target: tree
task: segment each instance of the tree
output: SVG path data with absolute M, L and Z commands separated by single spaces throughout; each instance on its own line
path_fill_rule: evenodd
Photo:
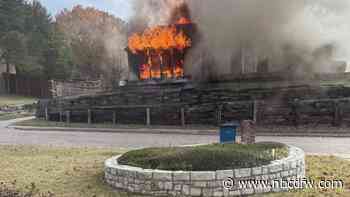
M 126 52 L 120 49 L 126 47 L 126 27 L 124 22 L 120 19 L 106 13 L 93 8 L 84 8 L 81 6 L 76 6 L 71 11 L 65 10 L 56 16 L 57 25 L 60 31 L 64 32 L 66 39 L 66 43 L 71 46 L 72 52 L 73 62 L 78 70 L 74 73 L 81 73 L 81 78 L 90 79 L 97 79 L 102 75 L 106 78 L 110 77 L 113 69 L 116 70 L 121 70 L 116 67 L 120 67 L 125 66 L 117 63 L 121 61 L 113 61 L 114 56 L 122 56 L 118 53 Z
M 19 0 L 0 0 L 0 7 L 0 61 L 5 61 L 8 68 L 10 64 L 15 65 L 18 73 L 22 74 L 51 79 L 56 77 L 61 78 L 67 78 L 70 69 L 68 65 L 72 63 L 70 60 L 71 58 L 70 52 L 64 44 L 65 39 L 62 33 L 58 32 L 56 26 L 51 17 L 48 13 L 45 7 L 43 7 L 39 1 L 35 0 L 31 1 Z
M 7 32 L 13 31 L 17 31 L 21 33 L 24 33 L 24 28 L 25 24 L 26 14 L 25 8 L 26 6 L 23 0 L 1 0 L 0 3 L 0 37 L 4 36 Z
M 1 59 L 5 60 L 7 74 L 8 73 L 10 72 L 10 65 L 16 65 L 25 63 L 23 61 L 27 55 L 24 35 L 19 32 L 15 31 L 11 31 L 6 33 L 0 38 L 1 54 Z
M 44 73 L 47 78 L 52 79 L 65 79 L 69 78 L 71 73 L 72 67 L 72 57 L 71 48 L 66 45 L 64 41 L 64 34 L 55 29 L 51 32 L 50 33 L 49 37 L 48 48 L 44 53 L 44 58 L 45 56 L 44 63 L 45 67 L 44 68 Z
M 26 33 L 27 41 L 28 52 L 29 56 L 33 57 L 34 63 L 43 65 L 44 57 L 44 53 L 49 47 L 49 37 L 53 27 L 51 18 L 46 9 L 37 1 L 33 1 L 33 3 L 27 7 L 28 17 L 26 18 L 25 29 Z

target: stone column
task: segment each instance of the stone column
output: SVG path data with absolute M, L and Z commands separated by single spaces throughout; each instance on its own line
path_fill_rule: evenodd
M 45 120 L 48 121 L 50 120 L 48 109 L 48 107 L 45 107 Z
M 253 144 L 255 143 L 256 133 L 256 129 L 255 122 L 251 120 L 243 120 L 241 124 L 241 143 L 244 144 Z

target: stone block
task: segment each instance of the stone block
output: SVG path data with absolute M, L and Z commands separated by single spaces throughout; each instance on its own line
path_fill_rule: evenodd
M 296 176 L 297 174 L 297 170 L 295 169 L 293 169 L 289 171 L 289 176 Z
M 283 162 L 283 170 L 286 171 L 290 170 L 290 163 L 289 162 L 285 162 L 284 164 Z
M 249 168 L 244 168 L 242 169 L 236 169 L 235 172 L 235 177 L 238 178 L 250 177 L 251 175 L 251 169 Z
M 208 187 L 207 186 L 207 182 L 205 181 L 192 181 L 192 184 L 191 185 L 195 187 L 202 188 Z
M 114 186 L 118 189 L 123 189 L 124 187 L 123 183 L 119 182 L 116 182 Z
M 214 191 L 213 193 L 213 197 L 223 197 L 224 195 L 223 191 Z
M 153 170 L 140 170 L 136 172 L 136 175 L 137 179 L 147 180 L 151 180 L 153 177 Z
M 234 173 L 233 170 L 223 170 L 221 171 L 216 171 L 216 179 L 219 180 L 226 180 L 226 179 L 234 177 Z
M 164 182 L 158 182 L 157 184 L 157 188 L 160 190 L 164 190 Z
M 208 181 L 208 185 L 207 186 L 211 188 L 218 188 L 222 189 L 223 187 L 223 180 L 217 180 L 215 181 Z
M 213 191 L 214 193 L 213 189 L 209 188 L 203 188 L 202 191 L 202 196 L 205 197 L 212 197 L 213 195 Z
M 192 193 L 190 191 L 191 189 L 189 185 L 188 185 L 183 185 L 182 188 L 182 194 L 188 196 Z
M 122 167 L 118 167 L 117 171 L 119 172 L 117 172 L 119 176 L 123 177 L 127 177 L 128 175 L 128 170 L 127 169 Z
M 177 191 L 182 191 L 182 185 L 181 184 L 177 184 L 175 185 L 174 186 L 174 190 Z
M 239 196 L 243 195 L 242 196 L 250 195 L 254 194 L 254 189 L 245 189 L 241 191 L 240 192 Z M 231 190 L 230 193 L 232 192 Z
M 193 197 L 197 197 L 202 196 L 202 189 L 201 188 L 191 187 L 190 192 L 191 196 Z
M 289 171 L 282 171 L 281 174 L 282 178 L 288 177 L 289 175 Z
M 168 181 L 172 181 L 172 172 L 168 171 L 156 170 L 153 173 L 153 179 L 156 180 Z
M 252 173 L 253 177 L 255 175 L 261 175 L 262 173 L 262 167 L 254 167 L 256 168 L 252 168 Z
M 117 169 L 113 168 L 110 168 L 110 171 L 109 171 L 112 176 L 117 176 L 118 172 L 117 174 Z
M 297 162 L 293 160 L 291 161 L 289 161 L 290 167 L 293 169 L 297 168 Z
M 191 181 L 210 181 L 215 180 L 215 172 L 211 172 L 207 171 L 209 172 L 191 172 Z
M 263 166 L 262 169 L 262 173 L 263 175 L 267 175 L 269 172 L 269 167 L 267 166 Z
M 271 191 L 271 187 L 260 187 L 255 189 L 255 194 L 269 193 Z
M 165 190 L 173 190 L 173 186 L 174 188 L 173 182 L 164 182 L 163 187 Z
M 177 172 L 173 172 L 173 180 L 176 181 L 190 181 L 190 172 L 185 172 L 179 171 Z
M 283 170 L 283 167 L 281 163 L 277 164 L 274 164 L 270 166 L 269 170 L 272 174 L 273 173 L 279 172 Z
M 232 191 L 229 191 L 229 196 L 238 196 L 247 195 L 243 193 L 245 192 L 241 192 L 240 190 L 236 190 Z M 252 194 L 253 193 L 249 193 L 248 195 Z M 251 190 L 248 191 L 251 192 Z M 254 194 L 254 189 L 253 192 Z

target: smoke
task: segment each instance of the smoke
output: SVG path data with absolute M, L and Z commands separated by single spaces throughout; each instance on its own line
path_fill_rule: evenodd
M 148 27 L 160 25 L 168 25 L 171 18 L 174 13 L 175 12 L 172 12 L 185 3 L 185 0 L 132 0 L 132 2 L 134 9 L 134 16 L 132 16 L 131 21 L 131 25 L 138 26 L 144 26 Z
M 270 0 L 266 1 L 258 0 L 222 0 L 218 1 L 208 0 L 134 0 L 135 15 L 130 20 L 131 32 L 150 26 L 170 24 L 175 12 L 182 5 L 187 4 L 193 21 L 197 24 L 202 39 L 193 48 L 186 58 L 186 71 L 196 78 L 205 78 L 209 75 L 218 75 L 241 72 L 241 56 L 247 57 L 246 64 L 256 64 L 262 59 L 269 59 L 270 71 L 282 71 L 291 70 L 299 74 L 314 72 L 331 71 L 329 65 L 333 58 L 340 60 L 350 59 L 349 40 L 350 27 L 347 23 L 350 7 L 350 3 L 346 0 L 331 1 L 323 0 Z

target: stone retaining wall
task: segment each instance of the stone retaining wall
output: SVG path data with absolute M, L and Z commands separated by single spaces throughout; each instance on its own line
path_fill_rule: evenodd
M 310 126 L 350 126 L 350 88 L 338 86 L 333 87 L 310 85 L 282 85 L 253 86 L 241 87 L 234 83 L 210 83 L 196 84 L 188 82 L 182 83 L 157 84 L 151 85 L 143 84 L 129 85 L 118 89 L 110 93 L 100 93 L 91 95 L 57 98 L 50 100 L 46 106 L 50 120 L 55 121 L 68 120 L 68 113 L 72 122 L 101 123 L 132 124 L 171 125 L 217 125 L 227 122 L 243 120 L 254 120 L 259 126 Z
M 238 169 L 219 171 L 197 172 L 171 171 L 154 170 L 144 169 L 128 166 L 118 164 L 117 160 L 120 156 L 106 160 L 105 165 L 105 178 L 107 183 L 114 188 L 128 192 L 156 196 L 205 196 L 212 197 L 235 196 L 284 191 L 286 189 L 280 188 L 261 188 L 256 189 L 252 188 L 244 189 L 235 186 L 233 189 L 224 189 L 223 182 L 231 177 L 236 182 L 246 180 L 269 181 L 290 179 L 294 179 L 298 177 L 305 178 L 305 153 L 301 149 L 294 147 L 290 147 L 290 153 L 288 157 L 282 160 L 274 161 L 269 165 L 254 168 Z

